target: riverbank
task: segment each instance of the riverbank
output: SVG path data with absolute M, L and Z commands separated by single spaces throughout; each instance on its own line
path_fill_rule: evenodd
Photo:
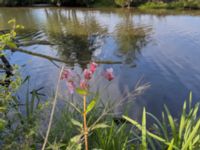
M 194 17 L 191 11 L 185 11 L 184 16 L 176 13 L 184 11 L 165 10 L 167 15 L 156 9 L 159 14 L 137 12 L 132 9 L 114 9 L 60 8 L 56 7 L 48 8 L 0 8 L 0 18 L 1 22 L 0 29 L 10 29 L 0 34 L 0 50 L 10 63 L 13 70 L 11 76 L 7 75 L 8 66 L 2 67 L 0 77 L 3 84 L 0 84 L 0 149 L 18 149 L 25 150 L 29 149 L 54 150 L 58 149 L 75 150 L 82 150 L 103 149 L 107 150 L 138 149 L 146 150 L 151 149 L 192 149 L 196 150 L 200 149 L 200 133 L 199 102 L 200 76 L 200 69 L 196 64 L 200 63 L 199 57 L 200 15 Z M 122 64 L 96 64 L 98 60 L 107 60 L 124 62 Z M 39 57 L 36 53 L 46 57 Z M 194 91 L 188 95 L 189 90 Z M 47 40 L 45 43 L 40 40 Z
M 114 0 L 109 1 L 105 0 L 96 0 L 98 1 L 93 2 L 95 1 L 85 3 L 71 2 L 56 3 L 56 2 L 37 3 L 31 3 L 25 2 L 27 3 L 17 2 L 1 2 L 0 0 L 0 7 L 16 7 L 14 6 L 21 7 L 74 7 L 93 8 L 125 8 L 144 9 L 170 9 L 193 10 L 200 9 L 200 2 L 196 1 L 198 0 L 184 1 L 177 1 L 165 2 L 161 1 L 155 2 L 144 2 L 146 1 L 140 2 L 132 2 L 128 4 L 126 1 L 126 3 L 122 1 Z
M 200 9 L 200 2 L 195 2 L 191 1 L 187 2 L 183 2 L 179 1 L 180 2 L 172 2 L 168 3 L 162 2 L 149 2 L 142 4 L 137 7 L 140 9 L 178 9 L 193 10 Z

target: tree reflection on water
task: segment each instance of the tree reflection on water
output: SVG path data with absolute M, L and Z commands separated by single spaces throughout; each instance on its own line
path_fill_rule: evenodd
M 143 48 L 147 44 L 149 39 L 148 38 L 151 31 L 151 28 L 148 29 L 148 30 L 144 27 L 135 25 L 134 22 L 133 17 L 132 15 L 128 13 L 128 14 L 126 13 L 123 18 L 121 22 L 116 26 L 115 33 L 115 38 L 118 45 L 118 49 L 116 53 L 124 59 L 125 63 L 131 63 L 136 59 L 137 53 L 140 53 L 142 47 Z

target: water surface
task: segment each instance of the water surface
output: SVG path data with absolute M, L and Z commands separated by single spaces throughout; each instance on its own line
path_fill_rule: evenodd
M 19 32 L 19 37 L 21 41 L 38 40 L 47 40 L 55 44 L 54 46 L 36 44 L 31 46 L 23 47 L 24 49 L 56 57 L 70 61 L 78 61 L 78 63 L 67 64 L 67 67 L 71 67 L 80 71 L 87 66 L 80 62 L 87 60 L 103 60 L 122 61 L 124 64 L 117 64 L 110 65 L 102 64 L 99 68 L 99 73 L 108 67 L 114 67 L 115 78 L 103 95 L 112 95 L 113 101 L 118 101 L 119 97 L 127 91 L 132 91 L 138 81 L 142 79 L 142 83 L 150 83 L 151 87 L 142 95 L 138 97 L 133 104 L 129 105 L 130 109 L 130 115 L 137 117 L 141 112 L 143 106 L 147 106 L 147 110 L 157 115 L 163 110 L 163 104 L 167 104 L 173 115 L 178 115 L 183 101 L 188 95 L 189 91 L 193 91 L 194 101 L 198 101 L 200 97 L 199 89 L 200 85 L 200 12 L 196 11 L 178 12 L 171 11 L 165 12 L 141 12 L 132 10 L 114 9 L 107 9 L 97 10 L 93 9 L 59 8 L 0 8 L 0 29 L 5 29 L 9 28 L 6 22 L 10 19 L 15 18 L 18 24 L 24 25 L 25 29 Z M 43 92 L 51 95 L 55 88 L 55 84 L 58 77 L 60 64 L 56 62 L 53 63 L 45 59 L 17 52 L 8 54 L 10 62 L 20 65 L 25 65 L 21 70 L 23 76 L 31 75 L 31 87 L 34 88 L 44 87 Z M 107 83 L 102 79 L 97 86 L 102 87 Z M 66 92 L 64 83 L 62 83 L 64 88 L 63 92 Z M 124 111 L 123 107 L 118 110 Z

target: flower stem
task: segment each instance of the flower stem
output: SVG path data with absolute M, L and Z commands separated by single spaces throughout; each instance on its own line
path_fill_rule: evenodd
M 84 110 L 83 114 L 84 124 L 84 134 L 85 146 L 85 150 L 88 150 L 88 132 L 87 123 L 86 114 L 87 116 L 86 111 L 86 95 L 84 95 L 83 98 L 83 104 Z

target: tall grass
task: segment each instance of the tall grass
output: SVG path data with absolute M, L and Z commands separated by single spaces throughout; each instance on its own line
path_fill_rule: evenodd
M 200 147 L 199 143 L 200 133 L 200 120 L 197 116 L 199 109 L 199 103 L 195 104 L 196 105 L 192 107 L 192 93 L 190 93 L 189 100 L 184 102 L 181 116 L 180 117 L 178 121 L 178 123 L 175 118 L 173 118 L 166 105 L 165 108 L 165 112 L 162 113 L 162 121 L 159 121 L 156 117 L 149 113 L 146 113 L 145 109 L 144 108 L 143 114 L 142 125 L 141 125 L 137 122 L 126 116 L 122 117 L 131 123 L 139 129 L 142 133 L 141 139 L 143 148 L 146 149 L 147 144 L 148 145 L 153 145 L 154 148 L 159 146 L 159 149 L 175 149 L 188 150 L 199 149 Z M 147 131 L 145 124 L 146 124 L 146 114 L 153 118 L 155 121 L 154 128 L 154 133 Z M 150 142 L 146 142 L 148 141 L 145 139 L 149 139 L 149 141 L 154 141 L 154 143 Z
M 48 149 L 57 150 L 64 149 L 68 150 L 95 149 L 115 150 L 138 149 L 146 150 L 149 149 L 187 150 L 200 149 L 200 119 L 198 115 L 199 109 L 199 102 L 192 106 L 192 92 L 189 96 L 189 99 L 184 102 L 181 116 L 177 119 L 173 117 L 167 107 L 168 106 L 164 106 L 164 112 L 162 112 L 162 119 L 160 120 L 150 113 L 148 113 L 144 107 L 143 111 L 141 124 L 137 121 L 126 116 L 121 116 L 123 117 L 116 120 L 114 110 L 124 104 L 128 97 L 133 100 L 150 86 L 148 84 L 140 86 L 137 85 L 133 92 L 122 98 L 119 103 L 104 104 L 101 100 L 101 98 L 98 93 L 91 92 L 89 82 L 96 70 L 97 64 L 93 63 L 89 67 L 89 69 L 85 69 L 82 77 L 80 74 L 75 74 L 70 70 L 65 70 L 64 75 L 63 72 L 64 68 L 62 67 L 58 81 L 55 96 L 53 100 L 51 113 L 47 128 L 47 129 L 40 131 L 39 128 L 42 114 L 41 114 L 45 104 L 41 105 L 41 101 L 40 96 L 44 96 L 40 92 L 41 88 L 30 91 L 29 86 L 27 88 L 25 100 L 21 100 L 15 94 L 19 86 L 27 82 L 29 83 L 29 76 L 22 82 L 21 78 L 15 75 L 12 79 L 9 86 L 0 86 L 0 144 L 1 148 L 6 150 L 15 149 L 20 149 L 24 150 L 31 149 Z M 78 105 L 66 98 L 67 105 L 58 108 L 58 114 L 55 115 L 56 106 L 57 102 L 59 85 L 61 77 L 67 82 L 68 90 L 72 95 L 74 92 L 82 98 L 80 104 Z M 1 36 L 0 43 L 3 43 L 2 47 L 9 46 L 7 47 L 17 46 L 12 41 L 11 34 L 16 34 L 14 30 L 5 36 Z M 103 74 L 108 81 L 114 80 L 113 68 L 109 68 Z M 150 131 L 147 125 L 148 118 L 152 118 L 154 121 L 152 130 Z M 75 83 L 77 79 L 80 86 L 76 88 Z M 24 114 L 21 110 L 21 107 L 26 110 Z M 47 136 L 38 135 L 45 132 Z M 15 20 L 10 21 L 13 22 L 15 28 Z M 84 80 L 79 80 L 83 77 Z
M 141 9 L 200 9 L 200 5 L 199 1 L 195 0 L 188 1 L 182 0 L 184 1 L 175 1 L 169 2 L 167 3 L 162 1 L 160 2 L 149 2 L 143 3 L 138 7 Z

